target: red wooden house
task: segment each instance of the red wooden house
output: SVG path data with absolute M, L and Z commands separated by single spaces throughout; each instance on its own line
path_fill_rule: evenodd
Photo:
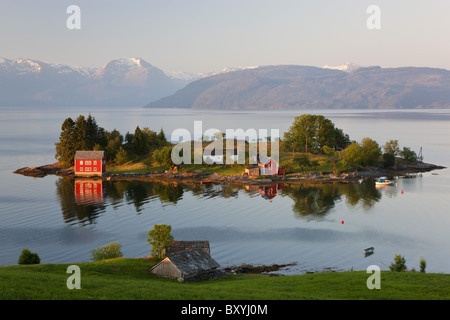
M 74 170 L 76 176 L 102 176 L 106 171 L 106 159 L 104 151 L 76 151 L 75 158 Z

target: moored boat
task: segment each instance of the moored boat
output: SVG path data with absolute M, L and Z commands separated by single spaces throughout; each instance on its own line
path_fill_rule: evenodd
M 382 177 L 378 179 L 375 183 L 376 186 L 386 186 L 393 185 L 394 182 L 384 177 Z

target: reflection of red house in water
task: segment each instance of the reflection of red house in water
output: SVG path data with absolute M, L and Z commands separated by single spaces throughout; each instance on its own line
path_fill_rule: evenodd
M 74 167 L 75 175 L 80 176 L 102 176 L 106 171 L 106 160 L 104 151 L 76 151 L 74 162 L 75 162 Z
M 103 198 L 104 188 L 104 184 L 103 180 L 97 179 L 99 180 L 78 179 L 80 180 L 75 180 L 75 200 L 77 204 L 103 204 L 104 200 Z
M 261 186 L 259 190 L 259 192 L 263 198 L 270 200 L 272 200 L 277 194 L 278 190 L 282 190 L 284 188 L 284 184 L 275 184 L 273 185 Z
M 284 185 L 285 184 L 282 183 L 278 184 L 260 186 L 250 185 L 245 186 L 246 190 L 253 191 L 259 191 L 259 193 L 264 199 L 271 200 L 277 195 L 278 191 L 284 189 Z

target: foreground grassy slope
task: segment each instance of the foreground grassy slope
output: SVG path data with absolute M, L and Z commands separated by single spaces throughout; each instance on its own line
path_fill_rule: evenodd
M 450 274 L 399 273 L 386 271 L 381 273 L 381 290 L 369 290 L 365 284 L 369 275 L 365 271 L 343 272 L 330 272 L 292 276 L 272 277 L 265 275 L 232 275 L 222 279 L 191 283 L 180 283 L 174 280 L 155 277 L 148 272 L 148 268 L 157 262 L 143 259 L 129 259 L 122 258 L 97 262 L 76 264 L 81 268 L 81 290 L 69 290 L 65 284 L 70 274 L 65 273 L 69 264 L 18 265 L 14 266 L 0 267 L 0 299 L 7 300 L 22 299 L 64 300 L 66 299 L 123 300 L 255 300 L 328 299 L 391 299 L 398 300 L 421 299 L 431 300 L 450 299 Z

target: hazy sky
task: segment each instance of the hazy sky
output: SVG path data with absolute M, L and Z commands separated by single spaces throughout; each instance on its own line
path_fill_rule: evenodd
M 103 0 L 42 0 L 38 1 L 0 0 L 0 57 L 12 59 L 20 57 L 71 65 L 98 67 L 115 58 L 128 57 L 140 57 L 167 72 L 178 71 L 197 72 L 218 71 L 224 67 L 287 64 L 320 66 L 327 65 L 339 65 L 350 62 L 362 65 L 379 65 L 383 67 L 422 66 L 450 69 L 450 0 L 419 1 L 415 0 L 304 0 L 137 0 L 125 1 Z M 69 30 L 66 25 L 68 6 L 73 4 L 80 7 L 81 30 Z M 369 5 L 377 5 L 380 9 L 381 29 L 370 30 L 365 23 L 371 15 L 366 12 Z

